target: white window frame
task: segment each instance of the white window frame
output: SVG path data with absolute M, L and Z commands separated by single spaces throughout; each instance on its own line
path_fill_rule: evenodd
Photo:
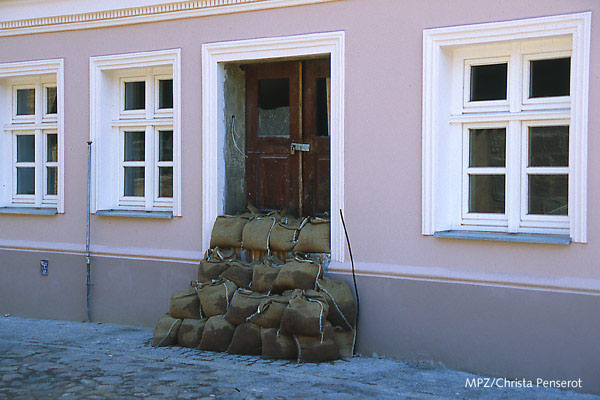
M 157 51 L 90 57 L 90 139 L 92 143 L 92 213 L 103 210 L 160 211 L 171 211 L 174 216 L 181 216 L 181 122 L 180 49 L 170 49 Z M 145 189 L 143 198 L 123 197 L 123 131 L 145 131 Z M 159 130 L 173 130 L 173 198 L 157 198 L 158 177 L 156 149 Z M 124 110 L 124 83 L 131 81 L 145 81 L 145 108 L 141 110 Z M 156 113 L 156 96 L 159 90 L 155 88 L 157 76 L 173 78 L 173 108 Z M 119 182 L 115 182 L 114 177 L 119 177 Z
M 64 213 L 64 59 L 45 60 L 5 63 L 0 63 L 0 207 L 5 208 L 25 207 L 35 209 L 47 208 L 54 209 L 59 213 Z M 35 169 L 35 195 L 16 195 L 16 136 L 20 134 L 33 134 L 35 138 L 35 162 L 31 164 Z M 30 116 L 16 116 L 16 88 L 32 88 L 36 89 L 35 114 Z M 55 86 L 57 90 L 57 114 L 52 114 L 50 119 L 45 116 L 45 90 L 46 86 Z M 57 137 L 57 161 L 50 164 L 46 163 L 46 137 L 47 133 L 55 133 Z M 46 166 L 55 166 L 57 170 L 57 195 L 46 195 Z
M 586 243 L 587 239 L 587 150 L 590 39 L 591 12 L 539 18 L 424 30 L 423 86 L 423 210 L 422 233 L 428 235 L 447 230 L 478 230 L 457 224 L 456 213 L 461 201 L 454 186 L 459 173 L 451 172 L 449 180 L 443 166 L 460 164 L 461 145 L 448 141 L 449 137 L 461 136 L 462 126 L 467 123 L 494 122 L 508 122 L 511 132 L 519 132 L 522 139 L 525 121 L 547 121 L 543 124 L 569 121 L 569 228 L 555 228 L 548 218 L 538 227 L 524 228 L 522 221 L 519 229 L 520 215 L 515 216 L 513 211 L 521 209 L 514 199 L 520 200 L 523 196 L 508 198 L 507 210 L 513 212 L 508 215 L 508 228 L 495 229 L 489 226 L 478 229 L 489 231 L 540 233 L 567 233 L 574 242 Z M 526 65 L 527 54 L 549 53 L 541 57 L 554 54 L 552 45 L 547 49 L 534 43 L 531 50 L 522 45 L 530 40 L 556 39 L 560 41 L 568 38 L 571 50 L 571 92 L 568 101 L 564 98 L 544 99 L 544 107 L 551 109 L 542 111 L 537 99 L 529 103 L 522 88 L 513 86 L 517 79 L 509 80 L 511 86 L 507 88 L 512 94 L 508 113 L 494 110 L 474 115 L 466 112 L 458 113 L 453 112 L 457 107 L 462 109 L 464 98 L 447 101 L 458 89 L 456 79 L 456 52 L 477 46 L 491 47 L 492 53 L 497 46 L 522 46 L 520 54 L 525 54 L 522 60 L 512 60 L 515 65 Z M 507 138 L 507 154 L 521 154 L 519 137 Z M 524 70 L 514 70 L 509 62 L 509 74 L 519 73 L 521 82 L 527 81 Z M 519 181 L 519 168 L 507 171 L 507 178 Z M 507 160 L 507 165 L 519 165 L 519 160 Z M 493 56 L 482 51 L 481 58 Z

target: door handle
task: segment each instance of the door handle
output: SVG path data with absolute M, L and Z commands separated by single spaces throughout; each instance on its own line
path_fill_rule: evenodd
M 291 143 L 290 148 L 290 154 L 295 154 L 295 151 L 310 152 L 310 144 L 300 143 Z

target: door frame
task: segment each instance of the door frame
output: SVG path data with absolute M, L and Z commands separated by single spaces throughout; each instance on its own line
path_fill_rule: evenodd
M 331 169 L 330 184 L 331 206 L 331 255 L 333 261 L 344 262 L 346 248 L 339 210 L 344 210 L 344 127 L 345 33 L 341 31 L 211 43 L 202 45 L 202 251 L 209 248 L 212 229 L 216 217 L 224 212 L 224 154 L 223 150 L 225 134 L 224 101 L 223 81 L 224 77 L 224 63 L 254 60 L 300 57 L 318 55 L 329 55 L 331 62 L 331 129 L 330 133 L 331 147 Z

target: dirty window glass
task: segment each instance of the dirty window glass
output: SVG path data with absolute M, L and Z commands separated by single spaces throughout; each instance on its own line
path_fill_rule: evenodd
M 507 63 L 498 64 L 471 66 L 470 99 L 472 101 L 506 100 L 507 96 Z
M 125 82 L 125 99 L 124 110 L 139 110 L 145 108 L 145 81 L 140 81 L 136 82 Z
M 562 58 L 530 61 L 530 98 L 565 96 L 570 95 L 570 57 Z
M 258 121 L 257 136 L 262 137 L 270 136 L 281 137 L 290 137 L 290 105 L 289 98 L 290 94 L 288 77 L 278 79 L 263 79 L 258 81 Z

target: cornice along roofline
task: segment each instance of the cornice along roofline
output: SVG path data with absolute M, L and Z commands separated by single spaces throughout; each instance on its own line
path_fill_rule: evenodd
M 87 12 L 69 13 L 68 6 L 63 10 L 65 14 L 32 18 L 13 19 L 0 22 L 0 36 L 12 36 L 51 32 L 86 29 L 142 23 L 225 14 L 245 12 L 288 7 L 329 2 L 341 0 L 187 0 L 189 1 L 167 2 L 133 7 L 119 8 Z M 23 14 L 27 14 L 24 7 Z

